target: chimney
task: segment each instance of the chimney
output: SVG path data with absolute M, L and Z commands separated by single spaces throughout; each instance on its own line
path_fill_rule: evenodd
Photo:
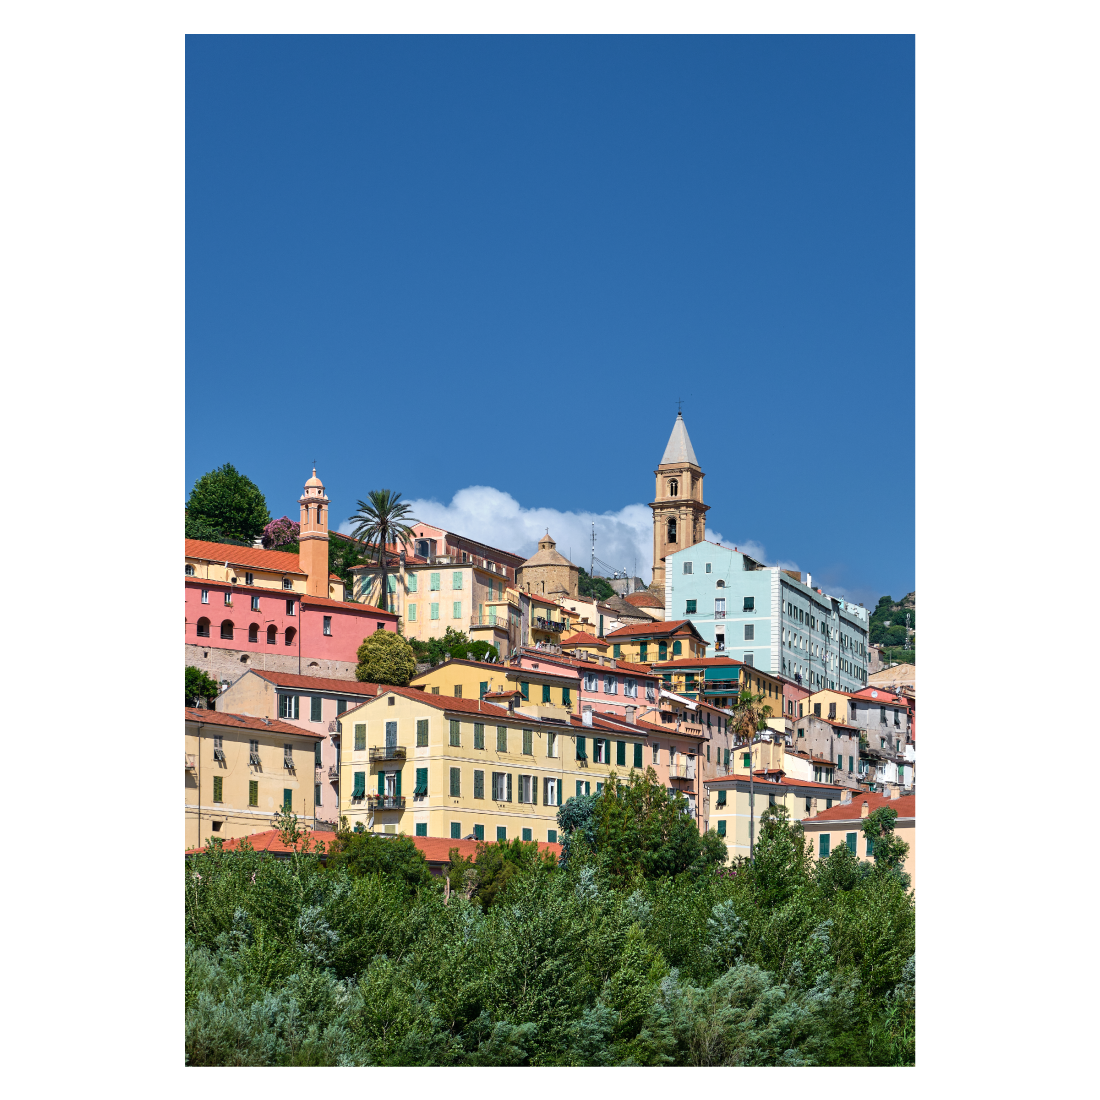
M 582 708 L 582 724 L 590 727 L 592 724 L 592 706 L 586 706 Z
M 861 818 L 867 817 L 869 813 L 869 805 L 867 800 L 862 801 L 861 814 Z
M 630 724 L 635 724 L 636 706 L 632 705 L 625 706 L 626 721 Z
M 890 799 L 897 799 L 901 797 L 901 790 L 900 786 L 894 786 L 891 788 Z
M 845 789 L 842 796 L 842 803 L 850 803 L 852 799 L 852 793 L 850 789 Z

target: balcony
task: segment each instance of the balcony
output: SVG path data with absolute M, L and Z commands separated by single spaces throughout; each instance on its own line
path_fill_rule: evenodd
M 195 770 L 196 766 L 196 754 L 185 754 L 185 770 Z
M 339 768 L 334 765 L 328 768 L 328 780 L 331 782 L 338 782 L 339 778 Z
M 724 619 L 726 616 L 726 610 L 714 610 L 714 619 Z
M 369 748 L 369 762 L 395 760 L 406 760 L 406 748 L 403 746 L 385 746 L 383 747 L 373 747 Z
M 367 804 L 370 809 L 379 810 L 404 810 L 406 800 L 405 796 L 371 794 L 367 796 Z
M 533 628 L 547 632 L 561 634 L 567 628 L 567 623 L 557 621 L 539 616 L 536 616 L 533 621 Z
M 285 754 L 283 763 L 286 770 L 294 772 L 295 768 L 293 757 L 291 754 Z
M 494 615 L 490 613 L 481 615 L 477 614 L 471 614 L 470 625 L 472 629 L 476 629 L 480 628 L 485 629 L 496 629 L 507 631 L 509 627 L 509 621 L 507 616 L 503 615 Z
M 696 769 L 694 761 L 680 761 L 675 764 L 669 766 L 669 775 L 670 779 L 680 779 L 693 781 L 696 777 Z

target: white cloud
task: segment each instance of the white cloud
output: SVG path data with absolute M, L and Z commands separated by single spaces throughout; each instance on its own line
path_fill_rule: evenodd
M 653 527 L 651 509 L 644 503 L 630 504 L 617 511 L 600 513 L 564 511 L 542 507 L 525 508 L 509 494 L 488 486 L 472 486 L 459 490 L 447 505 L 435 500 L 410 500 L 411 513 L 415 518 L 527 558 L 536 551 L 539 538 L 549 529 L 559 551 L 587 570 L 590 563 L 592 523 L 596 528 L 596 556 L 613 568 L 635 572 L 647 583 L 651 580 Z M 737 543 L 708 528 L 704 534 L 707 540 L 738 549 L 765 564 L 797 569 L 795 562 L 769 560 L 764 546 L 750 539 Z M 345 521 L 338 530 L 350 534 L 351 525 Z
M 537 549 L 537 544 L 548 528 L 560 552 L 587 571 L 590 563 L 592 523 L 596 526 L 596 555 L 612 567 L 634 571 L 648 583 L 652 564 L 652 513 L 646 504 L 630 504 L 616 512 L 599 513 L 562 511 L 551 508 L 524 508 L 509 494 L 488 486 L 471 486 L 457 492 L 448 505 L 434 500 L 410 500 L 411 513 L 416 518 L 498 548 L 529 558 Z M 339 529 L 346 533 L 350 531 L 350 524 L 344 522 Z

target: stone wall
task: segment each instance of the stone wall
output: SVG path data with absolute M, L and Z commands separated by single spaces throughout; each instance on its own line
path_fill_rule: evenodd
M 302 657 L 299 662 L 298 654 L 258 653 L 185 643 L 185 665 L 191 665 L 200 669 L 218 681 L 226 679 L 231 683 L 249 669 L 264 670 L 349 680 L 355 680 L 355 663 Z

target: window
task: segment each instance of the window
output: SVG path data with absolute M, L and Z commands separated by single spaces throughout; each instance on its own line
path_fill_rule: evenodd
M 232 595 L 231 591 L 227 591 L 223 594 L 224 600 L 224 606 L 232 606 Z
M 635 742 L 633 745 L 633 766 L 639 770 L 643 765 L 643 745 L 639 742 Z
M 770 792 L 768 796 L 769 800 L 769 806 L 775 806 L 775 794 Z
M 507 746 L 507 728 L 502 726 L 497 726 L 496 749 L 497 753 L 505 753 L 508 751 Z
M 525 804 L 537 804 L 537 777 L 528 775 L 521 775 L 519 778 L 519 802 Z
M 746 612 L 754 611 L 754 596 L 745 596 L 743 603 L 743 611 Z
M 692 599 L 690 600 L 686 600 L 686 607 L 685 614 L 691 615 L 697 613 L 697 600 Z
M 546 704 L 551 703 L 551 690 L 550 685 L 544 683 L 541 687 L 542 702 Z
M 881 724 L 887 724 L 886 708 L 884 707 L 880 707 L 880 720 Z
M 867 836 L 865 844 L 865 856 L 873 856 L 873 842 L 871 838 Z
M 277 629 L 274 625 L 270 625 L 267 629 L 267 644 L 272 645 L 276 644 L 277 638 Z
M 743 765 L 746 769 L 750 768 L 751 764 L 751 753 L 743 753 Z
M 311 705 L 310 718 L 311 722 L 322 722 L 322 696 L 310 696 L 310 707 Z
M 658 654 L 659 662 L 663 662 L 667 660 L 667 643 L 662 641 L 658 645 Z
M 203 617 L 198 619 L 196 626 L 197 632 L 197 636 L 202 637 L 210 637 L 210 622 L 208 618 Z
M 260 767 L 259 746 L 258 739 L 250 740 L 250 757 L 249 762 L 250 766 Z
M 315 746 L 314 761 L 315 767 L 320 767 L 322 764 L 322 752 L 321 741 L 316 741 Z
M 647 683 L 646 688 L 646 701 L 652 703 L 656 701 L 656 689 L 653 683 Z
M 461 797 L 461 785 L 460 783 L 461 769 L 456 767 L 449 768 L 449 784 L 450 796 L 456 798 Z
M 322 801 L 321 784 L 315 784 L 315 809 L 320 806 Z
M 690 561 L 683 561 L 683 575 L 691 575 L 693 571 L 693 563 Z
M 250 624 L 248 631 L 248 641 L 251 643 L 258 643 L 258 634 L 259 628 L 257 624 Z
M 484 785 L 484 770 L 475 770 L 473 774 L 474 778 L 473 797 L 476 799 L 483 800 L 485 796 Z
M 435 602 L 430 604 L 430 620 L 439 620 L 439 604 Z
M 854 757 L 850 755 L 848 758 L 849 763 L 848 768 L 849 773 L 852 773 L 854 770 Z
M 568 687 L 562 687 L 562 705 L 566 708 L 571 708 L 571 689 Z
M 533 731 L 530 729 L 524 729 L 522 733 L 522 753 L 526 755 L 533 755 Z
M 726 837 L 726 821 L 723 819 L 717 822 L 717 835 L 721 837 Z
M 830 809 L 832 807 L 833 799 L 827 797 L 826 802 L 826 809 Z M 831 769 L 826 769 L 825 768 L 826 772 L 831 772 Z
M 854 831 L 846 834 L 846 845 L 852 854 L 856 854 L 857 839 L 857 835 Z
M 819 858 L 826 858 L 829 856 L 830 840 L 830 834 L 822 833 L 819 837 Z
M 234 632 L 234 623 L 230 620 L 225 620 L 221 624 L 220 631 L 221 639 L 232 640 Z
M 293 793 L 292 789 L 283 789 L 283 810 L 288 813 L 292 808 L 292 799 Z
M 673 642 L 672 651 L 674 657 L 681 655 L 682 651 L 682 645 L 681 641 L 677 640 Z
M 480 841 L 484 841 L 484 825 L 478 824 L 473 827 L 473 835 L 475 840 Z
M 579 798 L 583 796 L 584 790 L 584 782 L 577 779 L 576 784 L 576 797 Z
M 547 833 L 547 838 L 549 843 L 557 843 L 557 831 L 553 829 L 549 829 Z
M 453 694 L 455 698 L 462 698 L 462 685 L 453 685 Z
M 615 643 L 613 646 L 613 657 L 616 659 L 621 659 L 621 644 Z
M 676 522 L 676 518 L 670 518 L 667 523 L 667 530 L 666 534 L 668 543 L 674 543 L 677 541 Z
M 507 829 L 503 826 L 496 826 L 496 837 L 497 841 L 507 841 Z
M 462 605 L 461 601 L 454 601 L 452 607 L 452 615 L 454 619 L 462 619 Z
M 220 775 L 213 778 L 213 803 L 221 803 L 223 800 L 223 779 Z
M 416 604 L 409 604 L 407 607 L 407 618 L 409 622 L 417 622 L 417 615 Z
M 818 703 L 813 704 L 814 712 L 814 717 L 821 717 L 821 705 L 822 704 Z
M 660 748 L 659 743 L 654 742 L 652 745 L 652 762 L 654 765 L 659 764 L 659 756 Z
M 648 657 L 648 642 L 640 642 L 640 659 L 641 663 L 647 663 Z
M 450 822 L 450 839 L 461 839 L 461 826 L 460 822 Z
M 292 589 L 292 583 L 290 579 L 284 577 L 282 580 L 282 587 L 284 590 L 288 590 Z
M 522 840 L 528 842 L 532 840 L 532 830 L 529 828 L 522 828 Z
M 299 697 L 283 694 L 279 694 L 279 718 L 288 719 L 298 719 L 299 715 Z
M 356 771 L 353 776 L 354 780 L 354 784 L 352 794 L 352 799 L 362 799 L 365 795 L 366 772 L 360 771 Z
M 548 806 L 561 805 L 561 782 L 557 779 L 547 777 L 544 781 L 544 789 L 543 794 L 544 804 Z
M 605 764 L 609 762 L 608 757 L 608 743 L 606 739 L 598 738 L 593 738 L 593 761 L 596 763 L 601 763 Z
M 604 680 L 604 687 L 603 689 L 605 694 L 617 694 L 618 682 L 617 677 L 605 673 Z
M 598 691 L 598 675 L 594 672 L 584 671 L 583 687 L 585 691 L 595 692 Z
M 418 589 L 417 582 L 417 573 L 409 573 L 407 576 L 407 589 L 409 593 L 416 593 Z
M 417 719 L 416 724 L 416 747 L 428 747 L 428 734 L 429 730 L 428 719 Z
M 295 615 L 295 601 L 291 600 L 286 600 L 286 615 L 292 617 Z
M 254 595 L 250 597 L 251 601 L 251 610 L 257 613 L 260 609 L 260 598 Z
M 249 783 L 249 799 L 248 804 L 250 807 L 254 807 L 258 806 L 258 781 L 252 780 Z
M 452 591 L 460 591 L 463 587 L 463 575 L 461 571 L 454 571 L 452 574 Z
M 323 616 L 323 636 L 331 636 L 332 633 L 331 628 L 331 616 Z
M 441 587 L 440 582 L 441 573 L 430 573 L 430 591 L 440 591 Z
M 668 483 L 668 494 L 670 497 L 674 497 L 678 496 L 678 479 L 671 479 Z
M 717 793 L 717 798 L 716 802 L 717 806 L 727 806 L 727 790 L 719 790 Z
M 512 778 L 511 773 L 505 773 L 493 772 L 492 776 L 493 800 L 500 802 L 512 802 Z
M 426 837 L 427 835 L 427 823 L 416 823 L 415 828 L 415 835 Z
M 360 723 L 354 725 L 354 749 L 357 751 L 364 751 L 366 748 L 366 727 L 365 723 Z
M 450 720 L 449 725 L 449 742 L 450 746 L 457 747 L 461 747 L 460 734 L 460 724 L 458 720 Z
M 547 744 L 547 757 L 552 758 L 556 758 L 558 754 L 557 741 L 558 735 L 552 732 L 546 732 Z

